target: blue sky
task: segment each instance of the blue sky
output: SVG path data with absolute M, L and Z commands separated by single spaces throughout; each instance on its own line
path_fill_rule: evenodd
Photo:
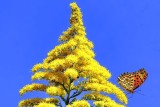
M 160 77 L 160 1 L 158 0 L 120 0 L 85 0 L 75 0 L 83 12 L 83 19 L 87 34 L 87 38 L 93 42 L 95 47 L 94 48 L 96 55 L 95 59 L 102 65 L 109 69 L 112 74 L 110 81 L 117 85 L 118 85 L 116 81 L 118 76 L 122 73 L 128 71 L 134 71 L 144 67 L 147 71 L 149 75 L 144 84 L 136 90 L 141 90 L 142 95 L 137 92 L 129 99 L 128 107 L 157 107 L 159 103 Z M 1 79 L 0 77 L 1 86 L 0 90 L 1 96 L 0 98 L 1 106 L 6 107 L 16 107 L 19 101 L 25 98 L 35 97 L 39 95 L 46 96 L 42 93 L 35 92 L 31 93 L 27 93 L 24 97 L 20 97 L 18 92 L 20 88 L 27 84 L 32 83 L 31 78 L 32 74 L 31 69 L 34 64 L 41 62 L 46 56 L 49 51 L 59 44 L 57 41 L 62 32 L 66 30 L 69 26 L 69 19 L 71 11 L 69 4 L 74 0 L 1 0 L 0 3 L 0 53 Z

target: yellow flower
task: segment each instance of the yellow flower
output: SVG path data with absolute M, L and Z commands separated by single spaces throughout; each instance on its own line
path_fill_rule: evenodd
M 78 71 L 73 68 L 69 68 L 64 72 L 64 76 L 65 75 L 75 80 L 76 78 L 77 80 L 78 75 Z
M 90 105 L 87 101 L 83 100 L 78 100 L 74 102 L 73 103 L 73 104 L 65 106 L 68 107 L 90 107 Z
M 36 106 L 33 107 L 57 107 L 53 104 L 49 103 L 41 103 Z
M 63 96 L 63 98 L 66 94 L 65 90 L 61 89 L 63 88 L 53 86 L 49 86 L 51 87 L 47 88 L 46 92 L 50 95 L 53 96 Z
M 46 91 L 44 90 L 48 87 L 47 86 L 43 84 L 31 83 L 33 84 L 29 84 L 25 86 L 19 91 L 20 95 L 22 95 L 26 93 L 27 92 L 32 92 L 33 90 Z

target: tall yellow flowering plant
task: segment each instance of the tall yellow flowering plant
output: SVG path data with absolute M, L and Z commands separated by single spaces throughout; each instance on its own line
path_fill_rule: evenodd
M 20 91 L 20 96 L 27 92 L 36 91 L 42 91 L 48 94 L 50 98 L 35 98 L 27 99 L 20 101 L 18 107 L 58 107 L 56 106 L 64 107 L 62 106 L 71 107 L 124 107 L 127 103 L 127 98 L 124 93 L 120 89 L 107 80 L 111 77 L 111 74 L 106 68 L 102 66 L 94 59 L 95 55 L 92 49 L 93 45 L 91 41 L 89 41 L 86 37 L 85 29 L 83 25 L 82 18 L 82 14 L 77 4 L 73 2 L 70 5 L 72 9 L 72 12 L 70 20 L 70 27 L 60 36 L 59 40 L 62 44 L 56 47 L 48 53 L 48 55 L 43 62 L 35 65 L 32 69 L 33 73 L 32 80 L 47 80 L 48 84 L 46 85 L 38 83 L 29 84 L 23 87 Z M 118 98 L 121 103 L 118 103 L 112 99 L 108 96 L 106 96 L 110 94 L 114 94 Z M 93 101 L 93 103 L 89 102 L 87 101 Z

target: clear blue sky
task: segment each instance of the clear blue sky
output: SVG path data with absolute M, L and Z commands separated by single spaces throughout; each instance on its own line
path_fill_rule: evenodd
M 160 93 L 160 44 L 160 0 L 102 0 L 75 0 L 83 12 L 83 19 L 87 34 L 87 38 L 94 43 L 94 50 L 96 54 L 96 60 L 98 60 L 100 64 L 104 66 L 110 70 L 112 74 L 110 81 L 118 85 L 116 81 L 117 77 L 122 73 L 126 71 L 134 71 L 142 67 L 146 69 L 149 75 L 147 79 L 143 85 L 136 90 L 140 90 L 143 95 L 136 93 L 129 100 L 128 107 L 158 107 Z M 21 98 L 18 92 L 20 88 L 29 83 L 32 83 L 30 79 L 32 75 L 31 69 L 33 65 L 42 61 L 53 47 L 59 44 L 57 41 L 60 34 L 69 27 L 69 19 L 71 11 L 69 4 L 74 0 L 0 0 L 0 56 L 1 76 L 0 80 L 1 86 L 0 91 L 1 95 L 0 100 L 2 107 L 17 107 L 18 102 L 24 98 L 35 97 L 39 94 L 45 96 L 44 94 L 36 92 L 28 93 Z

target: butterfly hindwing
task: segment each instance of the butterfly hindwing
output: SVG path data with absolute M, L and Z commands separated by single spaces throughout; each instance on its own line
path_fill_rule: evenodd
M 125 89 L 130 92 L 133 92 L 134 86 L 134 78 L 132 74 L 128 73 L 125 73 L 121 74 L 118 78 L 118 83 Z

